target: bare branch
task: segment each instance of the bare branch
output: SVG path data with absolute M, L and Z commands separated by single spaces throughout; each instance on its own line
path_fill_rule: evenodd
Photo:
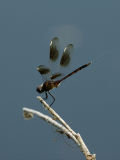
M 82 151 L 86 158 L 86 160 L 96 160 L 96 156 L 95 154 L 91 154 L 88 149 L 79 133 L 77 133 L 71 129 L 71 127 L 56 113 L 43 99 L 39 96 L 36 98 L 40 100 L 39 101 L 43 104 L 44 108 L 48 110 L 53 117 L 53 118 L 38 111 L 31 109 L 27 108 L 23 108 L 24 115 L 25 119 L 28 119 L 33 118 L 34 114 L 35 115 L 39 117 L 52 125 L 59 129 L 60 129 L 59 134 L 60 132 L 65 134 L 71 138 L 79 147 L 80 147 L 81 153 Z M 57 120 L 59 121 L 56 121 Z
M 27 108 L 24 107 L 23 109 L 24 113 L 28 112 L 28 114 L 36 115 L 37 116 L 49 123 L 57 128 L 58 128 L 64 132 L 65 134 L 69 135 L 70 138 L 73 139 L 78 146 L 81 144 L 79 142 L 73 134 L 72 136 L 72 133 L 67 130 L 63 125 L 54 120 L 50 117 L 49 116 L 35 110 Z M 24 115 L 25 117 L 25 114 Z
M 37 96 L 37 99 L 42 103 L 46 110 L 47 109 L 48 110 L 50 114 L 52 114 L 54 119 L 59 120 L 61 124 L 63 124 L 65 128 L 69 130 L 75 137 L 76 135 L 76 134 L 66 122 L 53 110 L 40 96 Z

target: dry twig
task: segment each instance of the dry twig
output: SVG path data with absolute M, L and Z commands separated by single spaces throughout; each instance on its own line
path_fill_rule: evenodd
M 82 151 L 86 158 L 86 160 L 96 160 L 96 156 L 95 154 L 91 154 L 88 149 L 79 133 L 77 133 L 71 129 L 71 127 L 56 113 L 43 99 L 39 96 L 37 96 L 37 98 L 43 105 L 45 109 L 49 111 L 49 113 L 53 116 L 51 117 L 40 112 L 32 109 L 27 108 L 23 108 L 24 116 L 27 119 L 33 118 L 34 114 L 35 115 L 39 117 L 52 125 L 59 129 L 60 129 L 61 133 L 64 133 L 65 134 L 73 140 L 79 147 L 80 147 L 81 153 Z

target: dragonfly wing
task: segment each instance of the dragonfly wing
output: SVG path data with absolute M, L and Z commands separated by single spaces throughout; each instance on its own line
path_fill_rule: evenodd
M 60 66 L 65 67 L 69 65 L 71 59 L 71 55 L 73 51 L 73 44 L 70 44 L 66 46 L 63 52 L 60 62 Z M 54 72 L 54 74 L 52 74 L 51 78 L 50 76 L 51 80 L 52 80 L 60 78 L 58 77 L 63 77 L 64 76 L 63 72 L 65 72 L 65 70 L 62 71 L 62 68 L 59 68 L 60 71 L 61 69 L 62 73 L 61 72 Z
M 72 45 L 74 44 L 68 44 L 65 48 L 62 55 L 60 62 L 60 65 L 63 67 L 65 67 L 69 65 L 71 59 L 71 55 L 73 51 L 74 46 Z
M 41 75 L 48 74 L 50 71 L 51 70 L 47 67 L 43 65 L 39 65 L 37 68 L 37 70 Z
M 49 79 L 51 72 L 49 68 L 44 65 L 39 65 L 37 68 L 37 70 L 41 75 L 43 79 L 44 80 L 45 80 Z
M 51 40 L 50 45 L 50 60 L 52 61 L 56 61 L 59 55 L 59 38 L 57 37 L 55 37 Z
M 50 77 L 51 80 L 57 79 L 58 78 L 62 76 L 63 76 L 63 74 L 59 72 L 52 74 Z

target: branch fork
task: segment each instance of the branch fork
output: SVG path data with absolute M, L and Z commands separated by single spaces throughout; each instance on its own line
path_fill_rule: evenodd
M 46 121 L 48 123 L 49 123 L 57 128 L 59 133 L 64 134 L 65 134 L 70 138 L 77 144 L 80 149 L 80 150 L 84 155 L 86 159 L 87 160 L 96 160 L 96 154 L 91 154 L 84 142 L 80 134 L 75 132 L 75 131 L 71 129 L 71 127 L 58 115 L 59 114 L 55 112 L 55 110 L 48 105 L 40 96 L 37 96 L 37 99 L 42 103 L 44 108 L 46 109 L 44 110 L 48 110 L 48 112 L 52 115 L 50 116 L 46 115 L 38 111 L 24 107 L 23 110 L 24 118 L 29 120 L 30 119 L 34 117 L 34 115 L 35 115 Z

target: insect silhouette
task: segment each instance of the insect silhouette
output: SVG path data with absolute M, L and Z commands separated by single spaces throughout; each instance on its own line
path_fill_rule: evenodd
M 88 63 L 83 65 L 73 71 L 65 76 L 61 78 L 60 77 L 64 75 L 60 72 L 55 72 L 54 74 L 50 68 L 45 66 L 46 65 L 39 65 L 37 68 L 37 70 L 41 75 L 44 79 L 44 82 L 40 85 L 36 88 L 37 92 L 41 93 L 45 93 L 45 98 L 43 99 L 47 99 L 48 97 L 48 93 L 52 98 L 53 100 L 51 104 L 50 105 L 51 107 L 55 100 L 55 98 L 50 92 L 53 88 L 57 88 L 60 84 L 61 82 L 77 72 L 87 67 L 92 63 L 90 62 Z M 54 37 L 51 41 L 50 43 L 50 47 L 49 58 L 52 63 L 56 62 L 59 56 L 59 39 L 58 37 Z M 71 54 L 73 50 L 73 44 L 68 44 L 64 49 L 63 53 L 61 57 L 59 65 L 64 68 L 65 68 L 70 64 L 71 58 Z M 46 79 L 44 78 L 45 76 L 46 78 Z M 59 78 L 61 79 L 58 79 Z

